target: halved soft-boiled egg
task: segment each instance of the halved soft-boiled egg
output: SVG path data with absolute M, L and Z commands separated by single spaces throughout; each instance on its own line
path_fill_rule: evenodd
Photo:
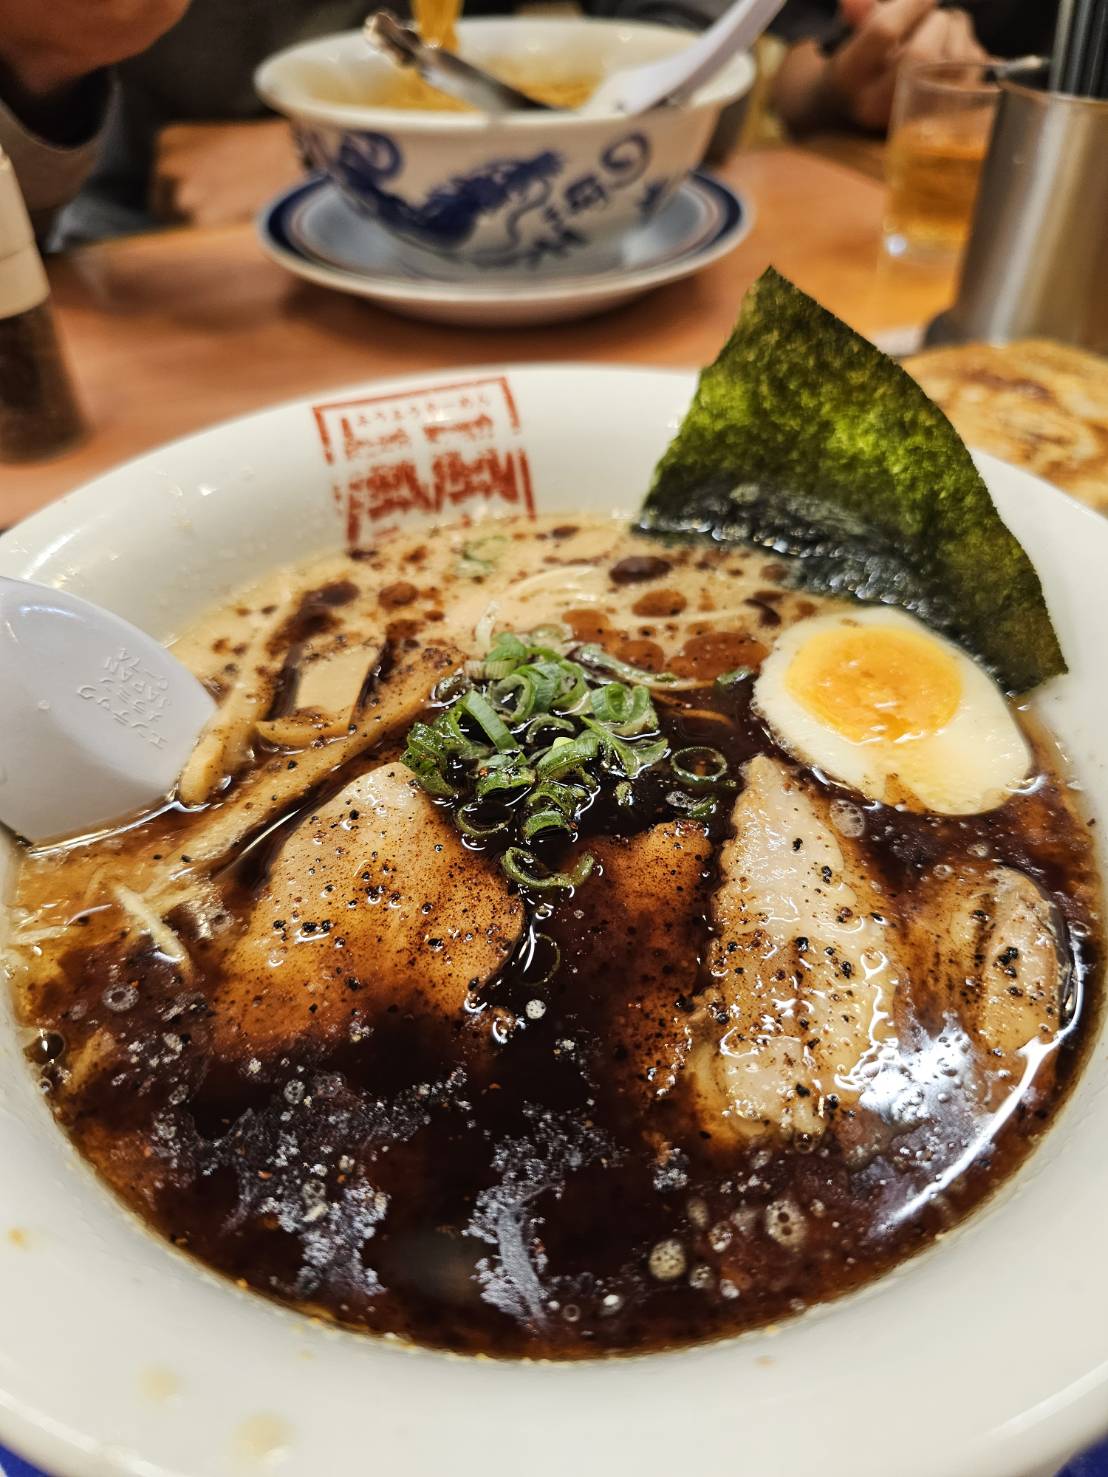
M 808 618 L 785 630 L 764 663 L 754 688 L 754 702 L 785 750 L 871 799 L 949 815 L 978 813 L 999 806 L 1029 773 L 1030 749 L 1000 689 L 964 652 L 903 612 L 885 607 L 860 607 L 854 610 Z

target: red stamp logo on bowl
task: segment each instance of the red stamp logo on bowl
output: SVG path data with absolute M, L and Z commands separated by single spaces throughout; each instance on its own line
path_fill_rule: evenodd
M 531 476 L 516 407 L 506 376 L 491 376 L 418 389 L 321 403 L 313 407 L 324 453 L 335 474 L 334 495 L 345 520 L 347 544 L 356 549 L 383 528 L 404 520 L 406 516 L 462 512 L 472 502 L 495 502 L 534 516 Z

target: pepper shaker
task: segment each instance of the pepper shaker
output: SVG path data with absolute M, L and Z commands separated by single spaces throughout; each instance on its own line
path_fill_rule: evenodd
M 50 456 L 68 448 L 82 435 L 85 428 L 56 329 L 46 274 L 37 248 L 30 220 L 10 160 L 0 151 L 0 462 L 26 462 Z

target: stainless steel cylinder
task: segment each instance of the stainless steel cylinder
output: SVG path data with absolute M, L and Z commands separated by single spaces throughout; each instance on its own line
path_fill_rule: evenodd
M 995 126 L 984 167 L 956 303 L 933 323 L 926 336 L 929 344 L 982 340 L 1002 343 L 1015 338 L 1046 337 L 1108 353 L 1108 101 L 1065 95 L 1010 80 L 1003 82 Z

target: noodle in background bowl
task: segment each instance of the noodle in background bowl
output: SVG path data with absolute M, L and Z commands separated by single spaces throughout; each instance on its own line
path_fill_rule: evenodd
M 487 115 L 374 106 L 369 101 L 395 86 L 396 68 L 370 50 L 360 32 L 348 32 L 292 47 L 263 62 L 254 79 L 262 99 L 289 118 L 307 166 L 331 175 L 355 209 L 390 235 L 402 257 L 431 271 L 533 272 L 574 258 L 647 222 L 703 157 L 722 108 L 748 92 L 755 72 L 749 56 L 737 56 L 689 102 L 632 119 L 615 115 L 592 118 L 554 112 Z M 464 20 L 458 27 L 462 55 L 495 71 L 499 62 L 521 86 L 530 74 L 547 82 L 579 81 L 673 54 L 689 44 L 690 33 L 667 27 L 613 21 L 529 18 Z
M 63 1477 L 364 1477 L 391 1469 L 412 1477 L 564 1477 L 567 1471 L 661 1477 L 700 1468 L 725 1477 L 1044 1477 L 1108 1427 L 1108 1273 L 1102 1247 L 1108 1215 L 1108 1049 L 1095 1041 L 1084 1073 L 1044 1142 L 1000 1194 L 949 1236 L 866 1289 L 770 1330 L 676 1354 L 555 1366 L 454 1358 L 328 1327 L 221 1280 L 146 1229 L 110 1196 L 49 1116 L 4 996 L 0 1026 L 0 1439 Z M 631 511 L 693 392 L 693 374 L 570 366 L 463 370 L 350 390 L 235 421 L 141 457 L 47 509 L 0 539 L 0 573 L 39 579 L 99 600 L 165 639 L 268 568 L 342 548 L 349 527 L 367 544 L 375 527 L 508 512 Z M 1102 819 L 1108 815 L 1102 637 L 1108 626 L 1108 522 L 1028 475 L 983 455 L 978 461 L 1003 515 L 1034 555 L 1072 672 L 1037 698 Z M 484 418 L 483 440 L 473 445 L 456 427 Z

